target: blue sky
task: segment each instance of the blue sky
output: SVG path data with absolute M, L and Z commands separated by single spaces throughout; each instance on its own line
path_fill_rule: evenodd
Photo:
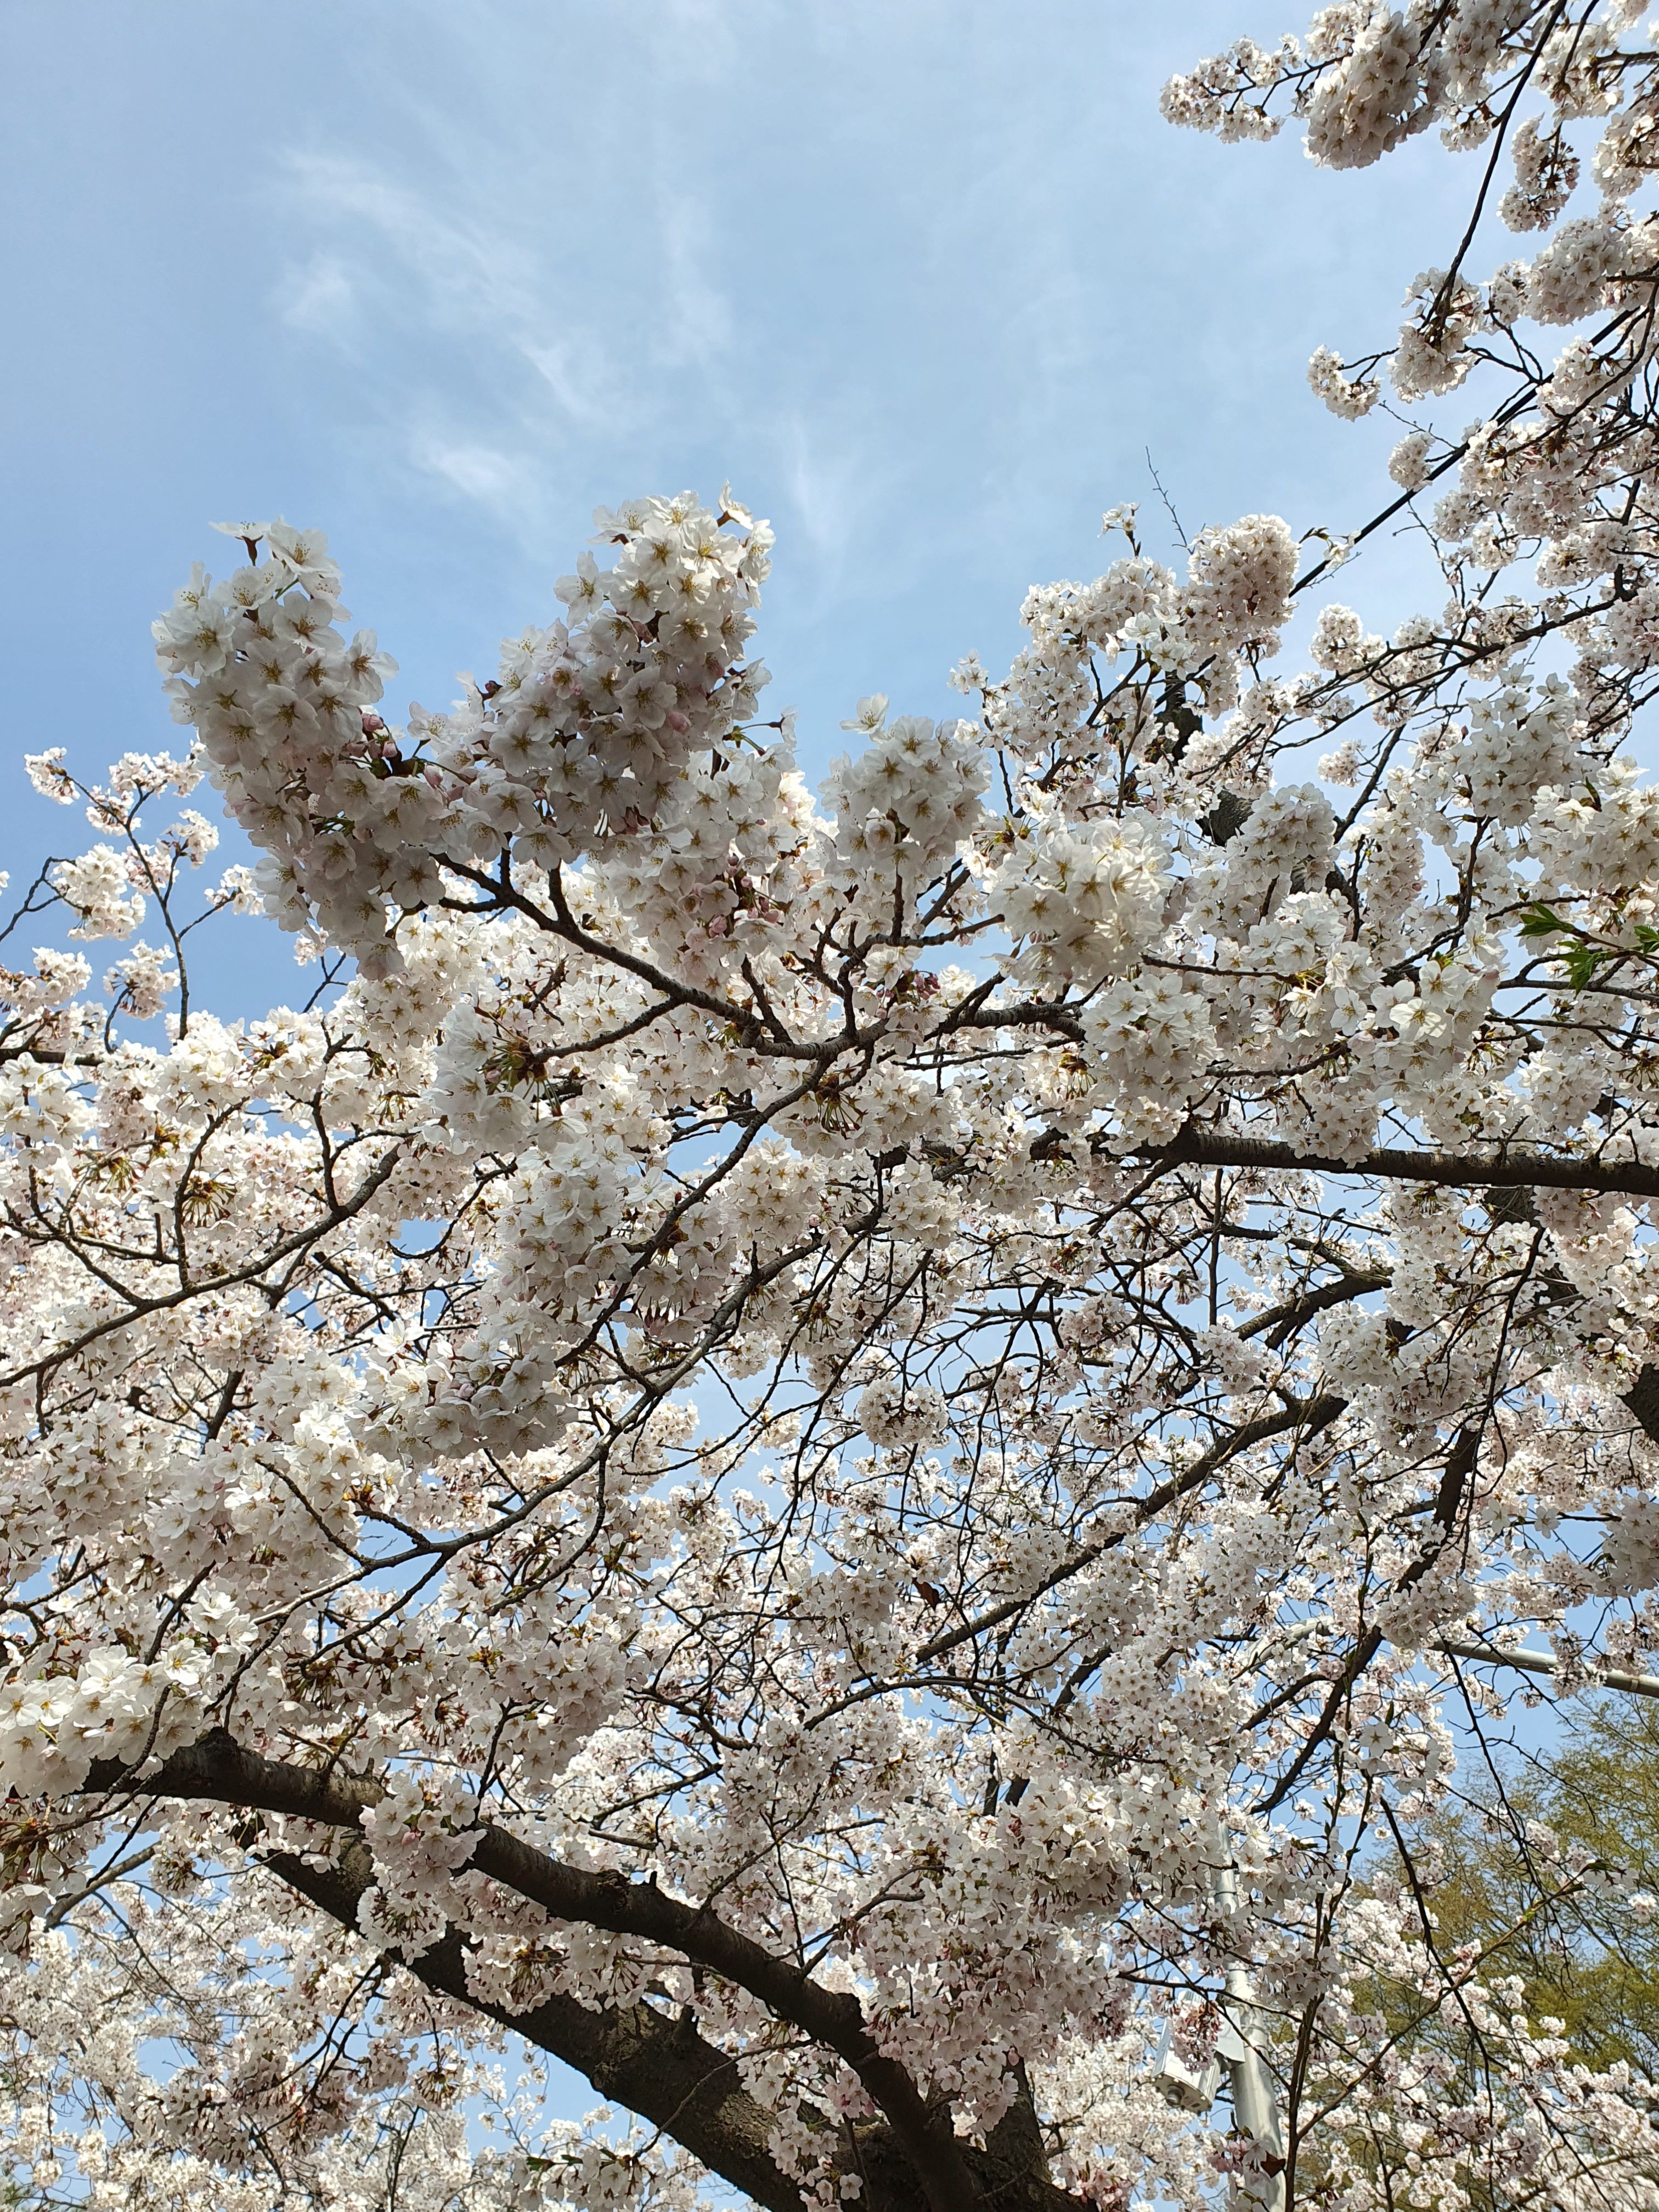
M 780 534 L 761 632 L 776 704 L 799 708 L 803 758 L 821 769 L 858 696 L 879 689 L 909 712 L 953 712 L 945 672 L 970 647 L 994 667 L 1018 647 L 1018 605 L 1028 583 L 1097 570 L 1101 510 L 1138 496 L 1155 550 L 1174 550 L 1146 471 L 1149 447 L 1187 529 L 1261 508 L 1341 528 L 1371 511 L 1394 425 L 1337 423 L 1305 389 L 1309 351 L 1389 333 L 1405 284 L 1456 224 L 1466 178 L 1431 145 L 1357 176 L 1315 171 L 1293 136 L 1231 149 L 1161 123 L 1160 82 L 1245 28 L 1267 38 L 1292 25 L 1290 0 L 289 0 L 275 10 L 202 0 L 10 0 L 0 24 L 4 130 L 8 552 L 0 606 L 13 678 L 8 755 L 60 741 L 89 770 L 125 747 L 169 742 L 147 629 L 194 557 L 227 559 L 211 520 L 275 511 L 329 531 L 353 608 L 403 664 L 391 699 L 446 706 L 459 668 L 490 669 L 501 634 L 544 618 L 599 501 L 730 481 Z M 9 783 L 0 858 L 15 868 L 70 825 Z M 1375 621 L 1403 611 L 1401 561 L 1386 548 L 1342 584 Z M 292 995 L 285 965 L 253 962 L 223 980 L 232 994 Z

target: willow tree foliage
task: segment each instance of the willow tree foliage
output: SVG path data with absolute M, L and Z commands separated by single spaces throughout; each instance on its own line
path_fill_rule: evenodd
M 347 621 L 322 537 L 253 522 L 155 625 L 182 753 L 125 756 L 100 784 L 52 752 L 32 772 L 98 835 L 24 900 L 127 947 L 104 980 L 63 950 L 5 979 L 0 1406 L 6 2140 L 24 2194 L 191 2212 L 690 2206 L 713 2180 L 776 2212 L 1101 2212 L 1215 2203 L 1638 2212 L 1659 2204 L 1650 2086 L 1622 2061 L 1595 2071 L 1524 2001 L 1504 1944 L 1438 1941 L 1429 1842 L 1510 1697 L 1642 1682 L 1659 1633 L 1659 1318 L 1650 1217 L 1659 1178 L 1659 796 L 1632 757 L 1658 675 L 1659 64 L 1626 0 L 1343 0 L 1273 52 L 1244 42 L 1167 88 L 1172 121 L 1248 139 L 1299 120 L 1317 161 L 1351 167 L 1437 129 L 1455 236 L 1411 286 L 1397 343 L 1310 372 L 1339 414 L 1406 410 L 1376 519 L 1207 527 L 1175 574 L 1116 508 L 1104 574 L 1032 591 L 1012 669 L 958 668 L 965 719 L 938 725 L 861 702 L 846 757 L 810 791 L 751 649 L 770 537 L 732 497 L 642 499 L 606 514 L 549 620 L 447 714 L 380 714 L 391 662 Z M 232 1023 L 189 995 L 189 930 L 259 902 L 321 963 L 307 1006 Z M 1382 520 L 1418 532 L 1433 590 L 1390 637 L 1334 596 L 1345 560 Z M 1616 1855 L 1532 1838 L 1536 1894 L 1647 1913 Z M 207 780 L 263 857 L 193 902 L 211 823 L 170 805 Z M 586 2130 L 541 2115 L 536 2055 L 574 2066 L 609 2104 Z M 1276 657 L 1299 608 L 1317 610 L 1303 673 Z

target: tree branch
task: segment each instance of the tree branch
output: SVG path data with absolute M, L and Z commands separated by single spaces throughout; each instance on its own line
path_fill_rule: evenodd
M 1298 1401 L 1281 1413 L 1261 1417 L 1221 1438 L 1188 1468 L 1173 1475 L 1136 1504 L 1133 1522 L 1071 1555 L 1027 1594 L 1002 1601 L 975 1618 L 932 1639 L 917 1652 L 915 1664 L 921 1666 L 1006 1622 L 1066 1580 L 1089 1567 L 1133 1533 L 1145 1528 L 1176 1500 L 1200 1486 L 1219 1467 L 1241 1452 L 1295 1429 L 1309 1438 L 1322 1431 L 1346 1409 L 1347 1400 L 1332 1394 L 1322 1394 L 1306 1401 Z
M 1407 1149 L 1377 1149 L 1350 1161 L 1301 1151 L 1284 1141 L 1252 1138 L 1217 1127 L 1189 1126 L 1168 1146 L 1123 1163 L 1126 1167 L 1220 1167 L 1285 1172 L 1316 1172 L 1355 1178 L 1376 1178 L 1454 1187 L 1534 1187 L 1650 1198 L 1659 1197 L 1659 1166 L 1635 1159 L 1550 1154 L 1500 1147 L 1486 1155 L 1449 1155 Z
M 581 2073 L 603 2096 L 617 2100 L 667 2133 L 711 2171 L 772 2212 L 802 2212 L 801 2195 L 769 2155 L 772 2117 L 744 2089 L 732 2057 L 706 2040 L 688 2017 L 672 2019 L 644 2004 L 592 2008 L 568 1995 L 556 1994 L 520 2014 L 481 2000 L 467 1986 L 465 1941 L 453 1929 L 435 1946 L 402 1964 L 405 1972 L 433 1991 L 489 2017 Z M 354 1841 L 334 1867 L 320 1869 L 291 1852 L 266 1852 L 261 1863 L 343 1928 L 356 1933 L 358 1902 L 373 1881 L 372 1857 L 365 1844 Z
M 855 1996 L 826 1989 L 800 1967 L 780 1958 L 703 1906 L 695 1906 L 662 1893 L 653 1879 L 637 1882 L 617 1872 L 592 1873 L 567 1865 L 491 1824 L 482 1824 L 471 1866 L 555 1917 L 658 1944 L 741 1987 L 851 2067 L 881 2112 L 913 2172 L 929 2212 L 973 2212 L 981 2198 L 947 2106 L 925 2101 L 904 2068 L 879 2051 Z M 380 1782 L 279 1763 L 243 1748 L 222 1728 L 167 1758 L 153 1774 L 143 1777 L 117 1760 L 95 1761 L 83 1786 L 89 1791 L 210 1802 L 275 1813 L 356 1832 L 362 1817 L 386 1793 Z

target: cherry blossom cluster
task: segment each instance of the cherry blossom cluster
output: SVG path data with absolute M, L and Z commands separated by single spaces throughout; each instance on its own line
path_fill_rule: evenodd
M 393 735 L 374 708 L 395 666 L 370 631 L 343 636 L 338 574 L 321 535 L 263 523 L 226 526 L 248 547 L 251 564 L 216 585 L 199 565 L 155 631 L 177 720 L 195 726 L 211 774 L 234 817 L 265 852 L 261 889 L 273 911 L 293 921 L 308 915 L 371 966 L 396 969 L 396 948 L 383 942 L 386 902 L 418 906 L 438 892 L 441 862 L 486 870 L 508 854 L 541 868 L 645 827 L 708 738 L 752 715 L 766 672 L 741 662 L 771 538 L 738 509 L 712 514 L 685 494 L 675 501 L 646 500 L 599 518 L 601 538 L 621 548 L 612 568 L 601 572 L 589 553 L 556 587 L 568 618 L 504 644 L 498 674 L 444 717 L 412 711 L 409 731 Z

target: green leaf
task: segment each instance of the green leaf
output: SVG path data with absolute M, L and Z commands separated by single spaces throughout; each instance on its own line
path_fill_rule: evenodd
M 1564 922 L 1549 908 L 1540 903 L 1535 903 L 1522 910 L 1520 925 L 1522 936 L 1531 938 L 1556 933 L 1569 933 L 1569 925 Z
M 1566 949 L 1561 957 L 1571 988 L 1581 990 L 1591 981 L 1596 970 L 1614 956 L 1609 951 L 1589 944 L 1578 943 Z

